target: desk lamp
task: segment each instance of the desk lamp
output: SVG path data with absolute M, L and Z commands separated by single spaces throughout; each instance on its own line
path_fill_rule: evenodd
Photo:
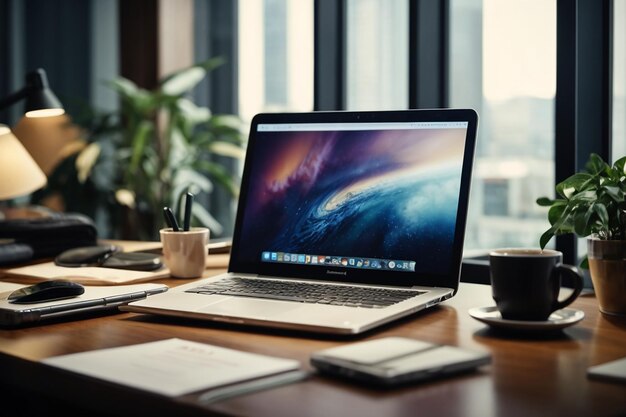
M 46 185 L 46 177 L 29 153 L 6 125 L 0 125 L 0 201 L 28 194 Z M 24 109 L 26 118 L 50 118 L 50 116 L 59 116 L 65 113 L 63 106 L 56 96 L 49 87 L 46 72 L 40 68 L 26 74 L 26 86 L 6 97 L 0 99 L 0 109 L 8 107 L 23 99 L 27 100 Z M 0 219 L 8 217 L 9 210 L 0 207 Z
M 84 217 L 70 216 L 61 217 L 41 209 L 23 208 L 3 210 L 0 206 L 0 265 L 7 265 L 42 258 L 55 256 L 62 251 L 80 246 L 92 246 L 96 244 L 96 230 L 94 225 Z M 44 186 L 47 181 L 46 176 L 22 144 L 6 125 L 0 125 L 0 201 L 28 194 Z
M 22 99 L 26 99 L 25 112 L 25 117 L 42 117 L 57 116 L 64 113 L 63 107 L 56 96 L 49 87 L 46 72 L 41 68 L 26 74 L 26 85 L 21 89 L 0 100 L 0 109 L 7 107 Z

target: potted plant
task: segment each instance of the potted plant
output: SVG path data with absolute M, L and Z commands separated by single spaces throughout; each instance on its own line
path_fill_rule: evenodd
M 56 168 L 49 177 L 49 186 L 36 197 L 43 199 L 54 193 L 61 195 L 67 211 L 81 212 L 94 218 L 102 235 L 115 238 L 150 240 L 158 239 L 158 230 L 162 223 L 162 210 L 164 206 L 179 208 L 182 197 L 188 190 L 195 194 L 211 193 L 216 185 L 222 187 L 233 197 L 238 193 L 238 175 L 229 159 L 243 157 L 243 131 L 240 119 L 231 115 L 214 115 L 208 108 L 196 105 L 187 95 L 205 76 L 213 68 L 222 62 L 218 59 L 213 59 L 165 76 L 154 90 L 147 90 L 122 77 L 107 83 L 120 97 L 120 110 L 108 113 L 98 113 L 88 108 L 82 124 L 86 137 Z M 216 236 L 220 234 L 221 225 L 207 209 L 196 199 L 193 208 L 193 221 L 209 227 Z
M 573 233 L 580 237 L 587 237 L 588 254 L 581 264 L 582 268 L 589 268 L 593 285 L 598 299 L 600 309 L 603 313 L 626 316 L 626 157 L 619 159 L 611 167 L 598 154 L 592 154 L 583 171 L 569 177 L 556 186 L 557 198 L 553 200 L 546 197 L 538 198 L 537 204 L 549 207 L 548 217 L 551 227 L 539 238 L 542 250 L 553 236 L 569 233 Z

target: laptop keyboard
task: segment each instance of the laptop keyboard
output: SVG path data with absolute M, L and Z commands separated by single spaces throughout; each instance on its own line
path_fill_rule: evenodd
M 355 287 L 284 281 L 277 281 L 234 277 L 224 279 L 187 290 L 184 292 L 212 295 L 226 295 L 288 301 L 366 308 L 381 308 L 389 306 L 424 293 L 425 292 L 412 289 L 402 290 L 361 287 Z

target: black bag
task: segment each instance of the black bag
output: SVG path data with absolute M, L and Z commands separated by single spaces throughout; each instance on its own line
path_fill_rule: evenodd
M 70 213 L 66 214 L 54 214 L 48 217 L 25 219 L 13 219 L 0 222 L 0 239 L 9 239 L 10 243 L 0 244 L 0 266 L 43 258 L 53 257 L 66 250 L 77 247 L 95 245 L 97 240 L 97 230 L 92 220 L 88 217 L 80 214 Z

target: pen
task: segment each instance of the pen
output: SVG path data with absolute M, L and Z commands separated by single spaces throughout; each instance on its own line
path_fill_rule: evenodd
M 184 220 L 184 231 L 189 231 L 190 229 L 191 212 L 193 203 L 193 198 L 194 198 L 193 194 L 187 192 L 186 197 L 185 205 Z
M 164 216 L 165 220 L 168 226 L 172 228 L 174 232 L 179 231 L 179 229 L 178 224 L 175 217 L 172 212 L 172 211 L 169 207 L 165 207 L 163 208 Z

